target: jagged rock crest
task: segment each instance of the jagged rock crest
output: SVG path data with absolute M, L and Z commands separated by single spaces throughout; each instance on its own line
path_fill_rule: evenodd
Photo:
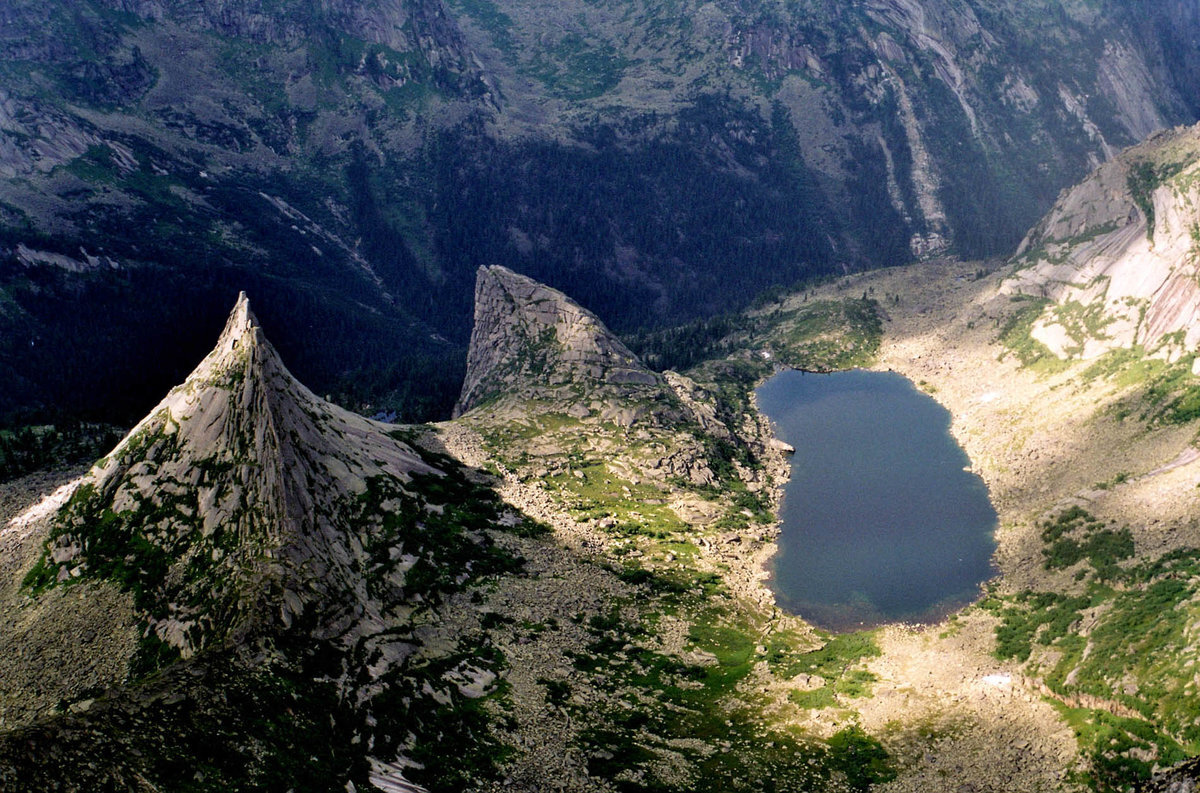
M 336 632 L 371 607 L 362 574 L 370 539 L 354 533 L 349 514 L 379 477 L 403 484 L 416 475 L 440 475 L 409 446 L 387 434 L 387 428 L 320 399 L 290 374 L 263 332 L 242 293 L 215 348 L 180 386 L 172 390 L 78 485 L 52 520 L 49 554 L 33 577 L 33 586 L 48 586 L 88 573 L 116 579 L 133 590 L 157 638 L 188 654 L 216 637 L 279 621 L 285 628 L 315 602 L 325 613 L 314 630 Z
M 635 355 L 591 313 L 559 291 L 498 265 L 477 270 L 474 322 L 463 388 L 453 414 L 457 417 L 502 393 L 518 391 L 529 392 L 574 382 L 644 385 L 661 385 L 660 378 L 640 363 Z

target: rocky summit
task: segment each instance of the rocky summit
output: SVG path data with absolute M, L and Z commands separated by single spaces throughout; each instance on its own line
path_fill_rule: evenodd
M 0 737 L 0 786 L 7 790 L 49 789 L 70 778 L 70 789 L 119 789 L 135 778 L 178 790 L 180 769 L 166 759 L 175 751 L 191 759 L 211 789 L 227 789 L 263 773 L 273 787 L 293 773 L 265 770 L 315 719 L 336 722 L 334 733 L 323 737 L 311 790 L 350 779 L 404 780 L 389 764 L 420 741 L 412 726 L 433 714 L 425 705 L 415 722 L 402 707 L 372 717 L 370 704 L 398 675 L 419 688 L 407 701 L 445 697 L 445 685 L 484 690 L 494 677 L 483 660 L 464 665 L 438 661 L 454 643 L 423 649 L 417 634 L 439 623 L 425 612 L 483 575 L 519 569 L 517 557 L 497 547 L 485 530 L 510 531 L 524 523 L 464 478 L 454 462 L 404 442 L 401 429 L 372 422 L 320 399 L 292 377 L 267 339 L 242 294 L 214 350 L 115 449 L 84 475 L 9 522 L 0 537 L 5 551 L 0 645 L 14 649 L 0 661 L 0 723 L 11 731 Z M 278 736 L 254 734 L 255 712 L 286 708 Z M 200 749 L 195 733 L 212 719 L 228 726 L 207 749 Z M 384 757 L 379 767 L 369 766 L 353 745 L 366 740 Z M 432 664 L 434 677 L 417 682 L 404 668 Z M 236 758 L 233 768 L 206 768 L 222 752 Z M 161 741 L 175 749 L 149 751 L 142 741 Z M 274 698 L 289 690 L 289 705 Z
M 361 581 L 355 582 L 353 568 L 366 562 L 361 542 L 349 543 L 340 513 L 379 476 L 408 481 L 413 474 L 435 474 L 415 452 L 363 418 L 321 400 L 292 377 L 264 336 L 243 292 L 213 352 L 68 494 L 65 508 L 48 518 L 57 534 L 32 582 L 35 587 L 54 586 L 83 575 L 127 574 L 145 594 L 158 596 L 162 610 L 149 618 L 154 636 L 187 655 L 238 628 L 279 619 L 284 626 L 303 613 L 308 602 L 334 603 L 349 595 L 360 607 L 368 600 Z M 144 553 L 140 569 L 127 569 L 122 553 Z
M 597 317 L 560 292 L 499 265 L 478 269 L 475 293 L 475 320 L 468 354 L 466 378 L 454 412 L 457 416 L 499 395 L 542 390 L 572 383 L 662 386 L 664 381 L 645 366 Z

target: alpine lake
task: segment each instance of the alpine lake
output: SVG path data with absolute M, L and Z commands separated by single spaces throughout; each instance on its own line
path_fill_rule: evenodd
M 757 389 L 758 407 L 772 420 L 778 437 L 796 448 L 780 512 L 781 526 L 777 552 L 770 563 L 770 583 L 779 606 L 830 632 L 848 632 L 892 622 L 924 623 L 937 620 L 978 598 L 981 584 L 994 574 L 991 561 L 997 517 L 982 479 L 970 471 L 970 461 L 949 431 L 951 414 L 902 375 L 889 372 L 854 370 L 822 375 L 784 369 Z

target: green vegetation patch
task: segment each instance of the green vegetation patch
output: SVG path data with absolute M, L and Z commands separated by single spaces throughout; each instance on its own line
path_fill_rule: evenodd
M 1076 781 L 1099 793 L 1122 793 L 1131 789 L 1133 783 L 1147 781 L 1157 767 L 1173 765 L 1188 758 L 1177 743 L 1159 733 L 1153 724 L 1141 719 L 1118 716 L 1106 710 L 1070 706 L 1059 701 L 1051 700 L 1066 722 L 1071 726 L 1082 752 L 1088 763 L 1087 769 L 1074 775 Z
M 861 299 L 815 301 L 795 311 L 769 315 L 773 330 L 768 337 L 773 347 L 776 359 L 783 364 L 807 371 L 832 371 L 870 365 L 876 358 L 882 338 L 882 319 L 878 302 L 864 293 Z
M 1111 351 L 1102 356 L 1082 372 L 1080 376 L 1085 383 L 1102 378 L 1131 391 L 1114 408 L 1120 418 L 1135 414 L 1142 420 L 1155 424 L 1180 425 L 1200 419 L 1200 381 L 1192 373 L 1193 356 L 1185 356 L 1172 364 L 1159 357 L 1151 357 L 1141 344 Z
M 851 790 L 859 791 L 895 777 L 889 756 L 878 741 L 858 728 L 848 728 L 824 742 L 768 727 L 762 722 L 757 699 L 738 688 L 761 659 L 758 647 L 762 630 L 755 620 L 732 609 L 707 609 L 695 612 L 689 633 L 689 646 L 712 660 L 693 665 L 647 648 L 652 639 L 648 624 L 615 607 L 610 614 L 593 618 L 587 625 L 595 638 L 585 654 L 574 658 L 576 668 L 590 675 L 594 685 L 615 695 L 600 707 L 575 708 L 573 712 L 590 723 L 582 733 L 581 748 L 587 753 L 589 774 L 612 780 L 617 791 L 743 791 L 820 789 L 837 778 Z
M 492 41 L 510 62 L 514 59 L 517 47 L 513 33 L 514 23 L 511 17 L 505 13 L 491 0 L 451 0 L 451 7 L 466 14 L 490 35 Z
M 1080 620 L 1080 611 L 1093 605 L 1093 599 L 1088 597 L 1070 597 L 1055 593 L 1026 591 L 1002 600 L 987 599 L 980 606 L 997 614 L 1002 620 L 996 631 L 996 656 L 1001 659 L 1014 658 L 1021 661 L 1029 660 L 1035 642 L 1041 645 L 1049 645 L 1066 636 Z
M 1032 591 L 985 601 L 983 605 L 1001 618 L 996 631 L 998 657 L 1029 661 L 1035 643 L 1051 651 L 1038 657 L 1049 666 L 1032 670 L 1040 674 L 1075 732 L 1082 751 L 1091 763 L 1080 779 L 1096 791 L 1126 790 L 1149 777 L 1153 767 L 1173 764 L 1200 751 L 1200 698 L 1193 672 L 1195 629 L 1200 613 L 1196 600 L 1200 589 L 1200 551 L 1189 548 L 1124 569 L 1114 567 L 1102 576 L 1103 565 L 1088 581 L 1085 594 L 1074 596 Z M 1073 520 L 1048 522 L 1044 530 L 1056 543 L 1088 519 L 1077 512 Z
M 570 99 L 583 100 L 599 97 L 617 86 L 630 62 L 618 54 L 617 50 L 609 44 L 591 39 L 577 33 L 567 33 L 553 46 L 537 53 L 530 66 L 530 73 L 543 83 L 551 92 Z
M 1081 380 L 1088 383 L 1101 378 L 1112 380 L 1117 386 L 1126 387 L 1143 384 L 1151 381 L 1167 367 L 1166 362 L 1160 359 L 1147 357 L 1145 348 L 1140 345 L 1133 345 L 1127 348 L 1120 348 L 1106 352 L 1098 358 L 1080 374 Z
M 788 637 L 778 637 L 768 645 L 768 663 L 776 676 L 789 679 L 802 674 L 818 676 L 826 682 L 818 688 L 804 691 L 793 691 L 789 696 L 792 702 L 804 708 L 823 708 L 838 705 L 837 695 L 851 698 L 869 696 L 871 685 L 878 677 L 864 667 L 865 661 L 881 654 L 873 631 L 833 635 L 819 649 L 803 652 L 795 650 L 796 643 Z
M 1002 353 L 1001 361 L 1008 352 L 1016 356 L 1021 365 L 1043 374 L 1052 374 L 1069 368 L 1069 362 L 1059 358 L 1047 347 L 1032 336 L 1033 327 L 1051 302 L 1047 299 L 1022 296 L 1014 296 L 1013 301 L 1020 304 L 1008 317 L 999 334 L 999 340 L 1006 348 L 1006 353 Z
M 547 477 L 544 482 L 557 490 L 564 506 L 579 520 L 598 520 L 612 534 L 630 537 L 640 536 L 658 540 L 671 540 L 688 527 L 667 504 L 671 492 L 652 482 L 633 482 L 616 474 L 602 461 L 581 458 L 567 470 Z
M 1105 329 L 1116 319 L 1107 313 L 1104 301 L 1097 300 L 1086 305 L 1074 300 L 1069 300 L 1060 304 L 1055 304 L 1050 307 L 1055 323 L 1061 326 L 1075 345 L 1065 351 L 1071 356 L 1081 355 L 1088 339 L 1108 339 Z
M 798 652 L 789 649 L 794 643 L 785 636 L 774 646 L 768 659 L 776 675 L 785 678 L 790 678 L 803 673 L 819 675 L 828 679 L 836 678 L 848 668 L 866 659 L 881 656 L 881 651 L 876 640 L 876 631 L 832 635 L 819 649 L 805 652 Z
M 1152 239 L 1156 223 L 1153 201 L 1153 194 L 1157 189 L 1183 170 L 1188 163 L 1186 161 L 1173 163 L 1156 163 L 1144 160 L 1131 163 L 1127 179 L 1127 186 L 1134 201 L 1147 219 L 1147 236 Z
M 803 303 L 799 309 L 781 309 L 752 315 L 730 314 L 699 320 L 673 328 L 644 332 L 625 339 L 631 348 L 653 369 L 684 371 L 734 354 L 742 350 L 767 347 L 774 361 L 803 370 L 824 372 L 867 366 L 875 362 L 882 339 L 882 313 L 878 302 L 866 291 L 860 299 L 818 300 Z M 735 365 L 745 368 L 752 381 L 768 373 L 773 363 L 765 360 L 747 361 L 723 360 L 724 368 Z M 779 295 L 770 293 L 759 302 L 766 304 Z M 719 381 L 711 371 L 705 380 Z M 745 379 L 734 372 L 734 381 Z
M 1118 563 L 1132 557 L 1135 549 L 1132 534 L 1128 527 L 1107 526 L 1078 506 L 1073 506 L 1041 524 L 1042 532 L 1041 537 L 1046 546 L 1043 550 L 1045 568 L 1049 570 L 1059 570 L 1068 568 L 1086 559 L 1092 567 L 1097 580 L 1111 579 L 1120 575 Z
M 671 328 L 642 332 L 624 339 L 631 350 L 649 367 L 659 372 L 669 370 L 684 372 L 706 361 L 724 357 L 747 347 L 748 335 L 763 326 L 762 320 L 742 314 L 726 314 L 716 317 L 701 319 Z
M 1191 359 L 1185 359 L 1161 370 L 1149 381 L 1145 392 L 1144 403 L 1150 407 L 1143 413 L 1143 417 L 1165 424 L 1186 424 L 1200 418 L 1200 383 L 1191 373 Z

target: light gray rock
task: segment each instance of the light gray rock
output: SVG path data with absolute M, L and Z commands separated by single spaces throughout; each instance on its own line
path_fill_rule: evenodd
M 1019 267 L 1002 285 L 1001 292 L 1047 298 L 1052 302 L 1033 327 L 1032 335 L 1060 357 L 1093 358 L 1110 350 L 1139 345 L 1172 361 L 1200 349 L 1200 242 L 1200 126 L 1161 133 L 1097 169 L 1088 179 L 1062 194 L 1054 207 L 1026 237 L 1015 257 Z
M 454 413 L 460 415 L 506 392 L 532 393 L 547 386 L 580 382 L 653 387 L 663 385 L 662 378 L 642 365 L 635 355 L 595 316 L 562 293 L 501 266 L 479 267 L 476 284 L 474 327 L 468 354 L 466 379 Z
M 265 622 L 288 624 L 318 604 L 333 623 L 351 613 L 370 615 L 377 606 L 367 592 L 362 573 L 368 556 L 345 511 L 367 491 L 368 480 L 383 476 L 407 484 L 414 474 L 441 475 L 408 445 L 388 435 L 390 428 L 349 412 L 316 396 L 291 375 L 266 337 L 242 293 L 214 350 L 140 422 L 116 448 L 76 484 L 76 490 L 96 511 L 109 510 L 137 523 L 135 530 L 169 552 L 171 569 L 162 585 L 171 589 L 169 610 L 149 623 L 159 638 L 189 656 L 216 636 Z M 51 518 L 49 560 L 59 566 L 59 577 L 71 576 L 81 560 L 86 564 L 90 528 L 85 514 L 63 509 Z M 198 557 L 212 560 L 208 574 L 189 584 L 188 567 Z M 259 595 L 268 591 L 282 592 L 277 602 Z

